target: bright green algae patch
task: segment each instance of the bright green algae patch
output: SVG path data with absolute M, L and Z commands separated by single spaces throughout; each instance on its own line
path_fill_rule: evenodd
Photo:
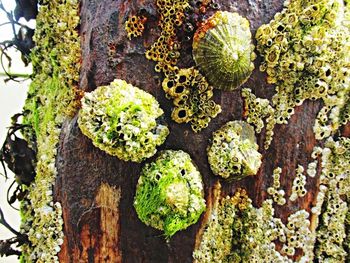
M 200 216 L 206 207 L 204 197 L 202 179 L 199 172 L 188 154 L 182 151 L 167 150 L 162 152 L 154 162 L 145 165 L 142 171 L 138 182 L 134 204 L 137 213 L 141 221 L 148 225 L 160 230 L 164 231 L 166 237 L 169 238 L 174 235 L 177 231 L 185 229 L 189 226 L 197 222 Z
M 224 178 L 228 178 L 241 179 L 247 176 L 256 174 L 261 164 L 261 155 L 258 151 L 258 148 L 253 127 L 242 121 L 230 121 L 213 133 L 212 143 L 207 147 L 208 159 L 211 169 L 215 175 L 218 175 Z
M 37 157 L 36 178 L 29 188 L 28 200 L 23 202 L 21 208 L 22 220 L 21 231 L 27 233 L 31 244 L 22 245 L 23 254 L 20 262 L 58 262 L 57 254 L 63 241 L 63 225 L 61 205 L 53 200 L 52 189 L 57 172 L 55 162 L 61 127 L 64 118 L 73 113 L 76 105 L 74 99 L 75 94 L 74 89 L 79 78 L 80 56 L 80 42 L 77 30 L 79 22 L 79 1 L 44 0 L 39 2 L 40 6 L 36 22 L 36 28 L 34 38 L 36 45 L 31 54 L 34 75 L 24 109 L 25 113 L 24 123 L 32 127 L 24 133 L 28 140 L 37 144 Z
M 105 151 L 111 155 L 116 156 L 122 160 L 129 161 L 140 162 L 152 156 L 157 152 L 156 147 L 162 145 L 169 133 L 168 129 L 165 125 L 161 124 L 159 118 L 163 115 L 163 111 L 160 107 L 156 99 L 150 94 L 122 80 L 116 79 L 108 86 L 102 86 L 90 93 L 86 93 L 82 101 L 82 108 L 79 113 L 78 123 L 81 130 L 86 136 L 90 138 L 95 146 Z

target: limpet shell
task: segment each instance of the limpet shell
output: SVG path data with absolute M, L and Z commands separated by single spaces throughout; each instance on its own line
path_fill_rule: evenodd
M 254 68 L 253 60 L 255 59 L 254 46 L 252 43 L 252 37 L 249 26 L 249 21 L 245 18 L 236 13 L 224 11 L 218 11 L 198 28 L 195 34 L 193 42 L 193 57 L 198 68 L 205 76 L 214 88 L 225 90 L 233 90 L 247 81 Z

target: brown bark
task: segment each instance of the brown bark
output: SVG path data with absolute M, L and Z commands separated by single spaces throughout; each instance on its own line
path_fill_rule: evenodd
M 138 177 L 142 165 L 118 160 L 95 148 L 87 137 L 83 136 L 78 127 L 76 117 L 65 122 L 62 131 L 57 162 L 58 176 L 55 191 L 56 200 L 62 202 L 63 210 L 65 239 L 60 256 L 60 262 L 192 262 L 192 253 L 195 243 L 195 237 L 199 227 L 199 223 L 179 232 L 167 244 L 161 232 L 143 224 L 138 218 L 133 207 L 133 198 Z M 153 94 L 158 100 L 165 113 L 171 132 L 165 144 L 160 149 L 181 149 L 189 153 L 199 168 L 204 180 L 207 203 L 212 203 L 213 194 L 207 195 L 217 179 L 210 170 L 206 154 L 206 147 L 212 132 L 228 121 L 242 118 L 242 100 L 239 90 L 231 92 L 215 91 L 214 100 L 222 106 L 222 113 L 210 123 L 208 128 L 197 134 L 192 131 L 189 125 L 178 124 L 171 120 L 171 101 L 166 99 L 160 84 L 162 76 L 154 71 L 154 63 L 147 60 L 144 55 L 145 50 L 151 45 L 159 33 L 157 25 L 157 13 L 154 1 L 146 0 L 125 1 L 117 0 L 82 0 L 81 9 L 81 25 L 82 63 L 80 88 L 85 91 L 93 91 L 97 86 L 107 84 L 116 78 L 120 78 Z M 245 188 L 256 207 L 266 198 L 266 188 L 272 184 L 272 172 L 277 166 L 282 167 L 281 186 L 290 194 L 293 175 L 298 164 L 305 166 L 311 159 L 310 155 L 316 143 L 312 129 L 316 115 L 321 106 L 320 102 L 307 101 L 296 110 L 288 125 L 276 125 L 273 141 L 268 151 L 261 150 L 263 157 L 263 163 L 257 175 L 237 182 L 222 181 L 222 195 L 231 194 L 239 187 Z M 236 11 L 250 20 L 253 34 L 261 24 L 268 23 L 276 12 L 282 9 L 283 0 L 274 0 L 258 1 L 252 0 L 238 1 L 219 1 L 222 10 Z M 306 196 L 293 203 L 288 201 L 286 205 L 278 208 L 276 213 L 285 222 L 289 214 L 303 208 L 309 210 L 315 200 L 318 182 L 317 177 L 308 181 L 307 186 L 309 190 Z M 141 10 L 149 17 L 143 37 L 128 41 L 123 25 L 129 16 Z M 249 81 L 243 86 L 251 88 L 258 97 L 271 98 L 275 88 L 265 83 L 266 76 L 255 69 Z M 190 43 L 184 43 L 180 64 L 183 67 L 192 66 Z M 264 131 L 258 136 L 259 148 L 263 150 Z M 255 62 L 257 69 L 260 62 L 258 58 Z

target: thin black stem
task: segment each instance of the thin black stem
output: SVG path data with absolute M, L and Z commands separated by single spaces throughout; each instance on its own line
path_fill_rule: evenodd
M 0 207 L 0 224 L 2 224 L 4 226 L 10 231 L 17 236 L 22 236 L 22 234 L 11 227 L 7 222 L 4 217 L 4 215 L 2 210 Z

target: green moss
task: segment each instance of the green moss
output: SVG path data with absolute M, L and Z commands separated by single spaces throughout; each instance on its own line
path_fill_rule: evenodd
M 79 113 L 78 123 L 81 130 L 86 136 L 90 138 L 95 146 L 105 151 L 109 154 L 126 161 L 140 162 L 152 156 L 156 153 L 156 147 L 163 144 L 169 132 L 168 128 L 164 125 L 160 123 L 160 118 L 163 114 L 163 111 L 154 97 L 150 94 L 121 80 L 116 79 L 108 86 L 102 86 L 90 93 L 86 93 L 82 101 L 82 108 Z
M 207 147 L 208 159 L 211 169 L 215 175 L 218 175 L 224 178 L 242 179 L 244 177 L 256 174 L 261 164 L 261 155 L 258 151 L 258 148 L 253 127 L 242 121 L 230 121 L 213 133 L 213 137 L 211 143 L 212 144 Z
M 205 203 L 201 176 L 188 154 L 182 151 L 167 150 L 161 153 L 155 161 L 146 165 L 142 170 L 141 175 L 138 181 L 134 203 L 135 208 L 139 218 L 145 224 L 164 231 L 166 238 L 173 236 L 177 231 L 186 229 L 189 226 L 197 222 L 201 214 L 205 209 Z
M 57 254 L 63 241 L 63 235 L 62 228 L 63 224 L 61 206 L 53 201 L 52 188 L 57 172 L 55 166 L 55 161 L 59 139 L 60 128 L 65 117 L 75 112 L 76 105 L 74 88 L 79 80 L 80 54 L 80 43 L 78 34 L 76 30 L 79 23 L 79 1 L 41 0 L 36 22 L 35 39 L 36 45 L 31 54 L 34 76 L 24 108 L 25 112 L 24 123 L 32 127 L 24 132 L 29 141 L 35 142 L 37 149 L 37 155 L 36 180 L 29 186 L 28 202 L 23 203 L 22 209 L 23 215 L 21 228 L 23 232 L 27 233 L 31 244 L 22 246 L 23 255 L 20 259 L 24 262 L 58 262 Z

